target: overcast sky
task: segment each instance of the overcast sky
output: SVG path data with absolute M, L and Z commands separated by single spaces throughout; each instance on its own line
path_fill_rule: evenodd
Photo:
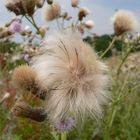
M 140 22 L 140 0 L 81 0 L 80 2 L 80 6 L 85 6 L 89 8 L 91 12 L 91 13 L 87 18 L 87 19 L 91 19 L 94 21 L 95 25 L 95 27 L 93 31 L 98 34 L 102 34 L 109 33 L 113 32 L 112 27 L 110 22 L 110 18 L 113 14 L 116 8 L 117 9 L 126 9 L 132 11 L 137 17 Z M 6 0 L 0 0 L 0 24 L 4 24 L 2 23 L 7 22 L 11 19 L 10 18 L 14 16 L 14 14 L 12 13 L 7 12 L 7 10 L 4 5 L 4 4 Z M 63 11 L 65 10 L 70 11 L 73 17 L 75 14 L 75 10 L 73 10 L 70 6 L 70 0 L 57 0 L 60 1 Z M 44 25 L 47 23 L 42 19 L 44 18 L 40 18 L 42 14 L 40 13 L 42 12 L 38 12 L 36 15 L 36 19 L 38 24 L 40 25 Z M 25 24 L 27 23 L 25 20 Z

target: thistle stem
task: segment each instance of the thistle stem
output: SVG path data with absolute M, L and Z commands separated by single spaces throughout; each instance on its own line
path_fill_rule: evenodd
M 62 132 L 61 135 L 61 140 L 67 140 L 67 133 L 66 132 Z
M 39 28 L 36 23 L 33 17 L 31 17 L 31 19 L 27 16 L 25 14 L 25 18 L 34 26 L 37 31 L 37 33 L 39 33 L 43 39 L 42 33 L 41 35 Z
M 117 78 L 119 76 L 121 69 L 123 65 L 128 57 L 132 50 L 135 46 L 134 46 L 130 48 L 122 60 L 118 68 L 117 73 Z
M 108 47 L 103 53 L 100 57 L 101 60 L 112 47 L 114 43 L 116 40 L 116 35 L 112 40 L 112 41 Z

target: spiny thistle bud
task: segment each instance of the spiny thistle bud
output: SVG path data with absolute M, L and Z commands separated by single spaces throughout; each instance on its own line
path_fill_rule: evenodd
M 80 8 L 78 15 L 80 21 L 82 21 L 84 17 L 86 17 L 90 12 L 91 11 L 87 8 L 85 7 L 81 7 L 83 8 Z
M 78 6 L 79 2 L 79 0 L 71 0 L 71 4 L 73 8 L 74 6 L 74 8 Z
M 28 90 L 32 89 L 34 87 L 36 74 L 35 73 L 33 69 L 27 65 L 22 65 L 24 66 L 20 66 L 14 70 L 12 77 L 13 84 L 19 89 Z
M 125 10 L 118 10 L 111 19 L 114 25 L 114 31 L 116 35 L 120 35 L 125 32 L 131 31 L 135 29 L 137 25 L 137 22 L 135 17 L 133 13 L 129 11 Z
M 34 108 L 29 105 L 23 100 L 18 100 L 12 109 L 13 116 L 14 115 L 18 117 L 27 118 L 28 118 L 35 121 L 41 122 L 45 120 L 46 116 L 46 114 L 45 114 L 43 109 L 39 108 Z
M 60 17 L 61 13 L 61 8 L 58 2 L 54 1 L 52 5 L 47 5 L 44 9 L 44 17 L 46 21 L 51 21 L 55 19 Z
M 92 20 L 89 20 L 84 23 L 84 24 L 86 28 L 90 29 L 94 27 L 94 24 Z

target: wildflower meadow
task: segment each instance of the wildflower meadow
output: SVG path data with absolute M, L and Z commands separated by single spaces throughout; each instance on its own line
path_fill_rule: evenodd
M 135 13 L 128 9 L 115 9 L 109 20 L 113 32 L 99 35 L 93 30 L 97 26 L 93 19 L 89 18 L 93 10 L 85 6 L 81 6 L 81 0 L 69 0 L 67 4 L 71 8 L 65 9 L 59 0 L 5 0 L 4 8 L 7 10 L 7 14 L 13 15 L 7 22 L 0 26 L 0 140 L 140 140 L 140 62 L 140 34 L 138 29 L 140 25 L 139 21 Z M 37 20 L 45 20 L 45 25 L 40 25 Z M 41 17 L 36 18 L 36 14 L 42 12 Z M 71 13 L 71 9 L 74 10 L 74 17 Z M 95 4 L 94 1 L 90 3 Z

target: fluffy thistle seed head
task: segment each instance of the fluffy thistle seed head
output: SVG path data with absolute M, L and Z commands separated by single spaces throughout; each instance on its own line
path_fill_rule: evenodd
M 125 32 L 134 30 L 136 28 L 137 24 L 136 18 L 135 17 L 132 12 L 124 10 L 118 10 L 111 19 L 114 25 L 114 31 L 116 35 L 119 35 Z
M 87 7 L 84 7 L 80 8 L 78 15 L 80 21 L 84 19 L 83 18 L 87 16 L 90 12 L 90 11 Z
M 72 7 L 77 7 L 79 3 L 79 0 L 71 0 L 71 3 Z
M 16 71 L 13 72 L 12 79 L 13 83 L 15 86 L 16 87 L 19 89 L 21 89 L 25 90 L 30 89 L 34 86 L 35 82 L 35 79 L 36 75 L 33 69 L 27 65 L 22 65 L 24 66 L 20 66 L 14 70 Z
M 98 60 L 96 53 L 92 49 L 89 45 L 83 42 L 82 38 L 79 33 L 75 32 L 65 32 L 63 33 L 54 33 L 52 37 L 48 38 L 47 42 L 43 48 L 42 54 L 34 59 L 32 67 L 37 74 L 37 79 L 40 84 L 43 88 L 49 90 L 45 102 L 45 109 L 48 116 L 50 120 L 54 123 L 59 122 L 70 116 L 74 117 L 75 120 L 84 118 L 86 116 L 101 116 L 102 112 L 102 106 L 107 100 L 108 95 L 106 93 L 106 88 L 108 84 L 108 77 L 105 73 L 107 69 L 106 65 Z
M 61 13 L 61 8 L 58 2 L 56 1 L 54 1 L 51 5 L 47 5 L 44 9 L 44 13 L 43 13 L 44 15 L 44 19 L 47 21 L 51 21 L 55 19 L 60 17 Z
M 85 25 L 86 28 L 91 29 L 94 27 L 94 24 L 92 20 L 87 20 L 89 21 L 86 21 L 84 25 Z
M 43 109 L 39 108 L 35 108 L 34 106 L 34 108 L 31 106 L 26 102 L 22 99 L 21 99 L 17 101 L 12 109 L 12 114 L 18 117 L 27 118 L 31 119 L 35 121 L 41 122 L 45 120 L 46 116 L 46 114 L 45 114 Z

